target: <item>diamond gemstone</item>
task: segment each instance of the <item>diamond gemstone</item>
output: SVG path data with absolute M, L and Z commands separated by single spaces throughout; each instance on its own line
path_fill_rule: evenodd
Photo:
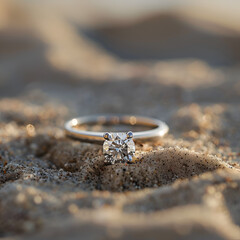
M 113 164 L 116 162 L 131 162 L 133 157 L 135 153 L 135 146 L 134 142 L 132 138 L 127 138 L 127 134 L 125 133 L 111 133 L 112 139 L 110 140 L 105 140 L 103 146 L 103 152 L 105 156 L 106 161 L 111 163 Z

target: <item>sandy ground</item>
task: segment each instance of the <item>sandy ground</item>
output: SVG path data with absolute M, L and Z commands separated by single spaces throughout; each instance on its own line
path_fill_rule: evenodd
M 238 63 L 240 59 L 240 34 L 234 30 L 218 25 L 208 26 L 189 22 L 171 14 L 162 14 L 151 16 L 128 24 L 83 28 L 81 24 L 68 20 L 61 15 L 48 15 L 40 19 L 29 15 L 29 9 L 9 4 L 5 1 L 1 6 L 10 14 L 2 15 L 0 37 L 0 236 L 6 239 L 155 239 L 240 239 L 240 79 L 240 68 Z M 63 129 L 63 123 L 71 117 L 97 113 L 122 113 L 144 115 L 158 118 L 167 122 L 171 130 L 164 138 L 151 142 L 138 142 L 136 147 L 139 161 L 133 164 L 104 165 L 101 146 L 72 140 L 65 137 Z

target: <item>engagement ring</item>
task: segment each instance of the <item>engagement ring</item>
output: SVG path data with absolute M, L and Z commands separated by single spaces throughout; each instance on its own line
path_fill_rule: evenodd
M 103 142 L 103 153 L 105 157 L 106 162 L 113 164 L 117 162 L 124 162 L 128 163 L 132 162 L 135 154 L 135 144 L 133 139 L 151 139 L 164 136 L 168 131 L 169 129 L 166 123 L 156 119 L 145 117 L 124 115 L 120 116 L 110 115 L 102 116 L 94 116 L 80 117 L 72 119 L 65 124 L 65 129 L 68 136 L 76 138 L 82 141 L 95 142 Z M 128 126 L 128 131 L 95 131 L 94 126 L 102 127 L 104 126 L 113 129 L 113 127 L 119 126 L 121 125 Z M 144 128 L 147 130 L 141 131 L 132 131 L 133 128 Z M 88 130 L 89 127 L 92 130 Z

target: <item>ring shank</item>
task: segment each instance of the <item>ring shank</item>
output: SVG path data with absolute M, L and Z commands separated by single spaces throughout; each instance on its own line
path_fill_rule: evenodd
M 145 117 L 126 115 L 119 116 L 117 115 L 105 115 L 107 116 L 99 115 L 93 116 L 80 117 L 72 119 L 65 124 L 65 131 L 68 136 L 76 138 L 80 140 L 93 141 L 104 141 L 103 136 L 105 132 L 101 132 L 87 131 L 77 129 L 76 126 L 87 124 L 109 124 L 113 125 L 120 124 L 126 124 L 130 126 L 138 125 L 147 126 L 153 128 L 145 131 L 133 132 L 134 139 L 145 139 L 164 136 L 168 131 L 169 129 L 166 123 L 156 119 Z

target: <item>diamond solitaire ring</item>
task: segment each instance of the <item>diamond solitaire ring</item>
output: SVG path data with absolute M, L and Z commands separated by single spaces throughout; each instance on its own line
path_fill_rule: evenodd
M 156 119 L 145 117 L 126 115 L 98 115 L 96 116 L 92 116 L 80 117 L 72 119 L 65 124 L 65 128 L 67 136 L 71 137 L 76 138 L 82 141 L 93 142 L 103 142 L 103 153 L 105 157 L 106 162 L 113 164 L 119 162 L 123 162 L 128 163 L 132 162 L 135 154 L 135 146 L 134 139 L 151 139 L 164 136 L 168 131 L 169 129 L 166 123 Z M 111 131 L 106 131 L 106 132 L 94 130 L 94 126 L 104 126 L 111 127 Z M 112 131 L 112 128 L 123 125 L 129 129 L 126 131 Z M 144 130 L 138 131 L 132 131 L 133 128 L 144 128 Z

